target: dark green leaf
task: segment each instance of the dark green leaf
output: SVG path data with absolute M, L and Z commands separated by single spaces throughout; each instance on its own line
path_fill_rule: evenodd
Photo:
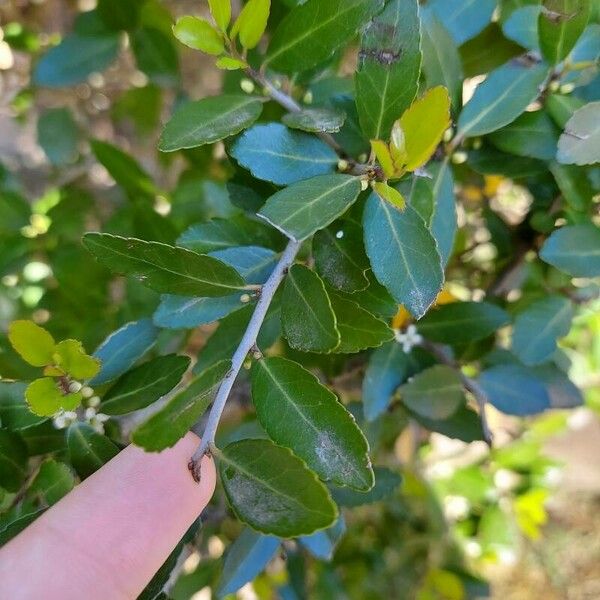
M 340 343 L 333 351 L 337 353 L 355 353 L 368 348 L 377 347 L 393 338 L 393 332 L 385 322 L 367 311 L 355 302 L 334 293 L 329 293 L 331 304 L 336 317 L 336 326 L 340 335 Z
M 461 406 L 456 412 L 449 417 L 444 419 L 430 419 L 422 416 L 417 413 L 410 413 L 419 424 L 430 431 L 436 432 L 453 439 L 459 439 L 467 443 L 483 440 L 483 431 L 480 416 L 473 410 L 465 406 Z
M 119 0 L 98 0 L 97 7 L 98 16 L 102 19 L 103 23 L 109 28 L 116 31 L 133 29 L 138 25 L 140 17 L 140 10 L 145 0 L 130 0 L 126 2 Z
M 47 110 L 38 117 L 37 128 L 37 134 L 38 142 L 43 149 L 50 162 L 56 166 L 66 165 L 75 162 L 78 156 L 78 151 L 79 131 L 70 111 L 66 108 L 55 108 Z
M 70 463 L 76 471 L 80 478 L 84 479 L 93 473 L 118 454 L 119 449 L 110 439 L 94 430 L 90 425 L 80 422 L 76 422 L 69 427 L 67 431 L 67 443 Z
M 343 111 L 327 108 L 304 108 L 297 112 L 288 113 L 282 117 L 282 122 L 286 125 L 291 128 L 314 133 L 324 132 L 333 133 L 338 132 L 344 123 L 346 116 Z
M 274 556 L 281 543 L 279 538 L 272 536 L 266 536 L 256 532 L 246 527 L 230 547 L 225 558 L 222 575 L 217 593 L 220 598 L 236 592 L 247 583 L 255 578 L 266 566 Z
M 159 331 L 152 323 L 151 319 L 142 319 L 138 321 L 128 323 L 108 336 L 92 355 L 101 361 L 101 371 L 90 381 L 90 385 L 99 385 L 111 381 L 128 370 L 154 345 Z
M 322 352 L 329 352 L 335 349 L 340 341 L 340 335 L 336 327 L 336 321 L 329 297 L 323 283 L 316 273 L 304 266 L 296 264 L 289 271 L 285 279 L 282 298 L 282 325 L 284 335 L 292 348 L 303 351 Z
M 391 206 L 372 193 L 366 204 L 364 215 L 365 246 L 375 276 L 387 289 L 397 302 L 405 305 L 415 317 L 420 318 L 434 301 L 443 284 L 443 276 L 440 257 L 434 240 L 422 218 L 409 206 L 402 212 Z
M 522 416 L 536 414 L 550 408 L 550 397 L 543 383 L 536 375 L 534 371 L 516 364 L 497 365 L 481 373 L 479 383 L 487 395 L 490 402 L 499 410 L 507 414 Z
M 357 107 L 361 126 L 364 133 L 369 139 L 377 139 L 388 140 L 393 123 L 409 108 L 417 93 L 421 62 L 420 37 L 420 25 L 417 0 L 391 0 L 386 3 L 384 10 L 371 21 L 362 35 L 358 66 L 355 77 Z
M 336 174 L 318 176 L 295 183 L 271 196 L 257 214 L 290 238 L 297 240 L 302 240 L 328 225 L 348 209 L 356 200 L 360 192 L 361 186 L 359 178 L 353 176 Z
M 585 212 L 589 206 L 594 195 L 594 192 L 587 173 L 584 168 L 573 165 L 568 165 L 552 162 L 549 167 L 564 198 L 569 206 L 578 211 Z
M 101 405 L 101 412 L 112 415 L 121 415 L 147 406 L 154 402 L 174 388 L 179 382 L 190 363 L 189 357 L 172 354 L 156 358 L 139 366 L 120 377 L 105 395 Z
M 127 238 L 99 233 L 86 233 L 83 239 L 84 244 L 100 263 L 117 273 L 134 276 L 146 286 L 158 292 L 190 296 L 194 295 L 210 297 L 227 295 L 244 288 L 244 281 L 235 269 L 214 258 L 204 255 L 200 255 L 186 249 L 156 242 L 148 242 L 134 238 Z
M 543 160 L 552 160 L 556 154 L 558 137 L 555 126 L 545 112 L 539 111 L 524 113 L 509 125 L 491 134 L 489 138 L 493 145 L 505 152 L 522 156 L 536 158 Z
M 540 256 L 545 262 L 574 277 L 595 277 L 600 275 L 600 229 L 591 223 L 585 223 L 576 225 L 562 227 L 554 232 L 545 242 L 540 251 Z
M 354 507 L 373 503 L 383 499 L 393 493 L 402 481 L 402 477 L 398 474 L 384 467 L 374 467 L 375 481 L 374 487 L 366 493 L 346 488 L 331 488 L 332 495 L 335 501 L 339 506 L 348 507 Z
M 58 462 L 52 459 L 46 459 L 40 466 L 39 470 L 32 482 L 27 491 L 27 498 L 35 499 L 43 504 L 50 506 L 56 503 L 64 496 L 72 490 L 75 484 L 75 480 L 71 471 L 64 463 Z
M 418 325 L 419 333 L 429 340 L 445 344 L 461 344 L 480 340 L 490 335 L 503 326 L 508 324 L 510 319 L 507 313 L 495 305 L 483 302 L 457 302 L 440 306 L 430 312 Z
M 179 64 L 177 52 L 172 42 L 171 37 L 167 37 L 161 30 L 150 27 L 142 27 L 131 34 L 131 44 L 138 68 L 148 76 L 149 80 L 156 84 L 169 86 L 177 83 L 179 76 Z
M 329 0 L 325 2 L 318 0 L 310 0 L 294 8 L 282 21 L 273 34 L 265 63 L 271 68 L 286 73 L 302 71 L 313 67 L 329 58 L 333 52 L 352 38 L 361 26 L 382 7 L 382 0 Z
M 543 56 L 550 64 L 556 64 L 562 61 L 573 48 L 586 27 L 589 17 L 591 4 L 590 0 L 543 0 L 538 24 L 540 48 Z
M 267 440 L 241 440 L 215 452 L 222 484 L 231 507 L 238 518 L 258 531 L 287 538 L 310 534 L 331 525 L 337 517 L 337 511 L 327 489 L 305 465 L 302 461 L 285 448 L 278 446 Z
M 518 314 L 515 320 L 512 339 L 512 350 L 525 365 L 535 365 L 547 361 L 556 350 L 557 339 L 566 335 L 570 329 L 573 315 L 573 309 L 571 303 L 568 299 L 558 296 L 549 296 L 535 302 Z
M 0 486 L 10 492 L 17 492 L 27 476 L 27 448 L 23 440 L 19 434 L 4 429 L 0 429 Z
M 433 419 L 444 419 L 449 417 L 457 411 L 465 402 L 465 397 L 461 380 L 457 372 L 453 369 L 444 365 L 436 365 L 416 375 L 410 381 L 399 388 L 399 394 L 402 401 L 410 410 L 426 418 Z
M 40 417 L 32 413 L 29 409 L 25 401 L 25 391 L 27 384 L 20 382 L 8 382 L 0 380 L 0 422 L 2 426 L 11 430 L 16 431 L 36 425 L 44 421 L 44 417 Z
M 258 420 L 274 442 L 290 449 L 324 480 L 362 490 L 369 490 L 373 484 L 373 475 L 370 464 L 367 441 L 354 419 L 332 392 L 322 385 L 315 376 L 295 362 L 279 357 L 272 357 L 259 360 L 252 369 L 252 395 Z
M 239 163 L 259 179 L 270 181 L 279 185 L 285 185 L 320 175 L 335 171 L 338 160 L 337 153 L 321 140 L 314 136 L 291 130 L 278 123 L 255 125 L 243 133 L 233 146 L 230 153 Z
M 524 112 L 528 105 L 539 96 L 540 88 L 548 75 L 548 67 L 543 64 L 532 66 L 525 66 L 519 63 L 509 63 L 494 71 L 477 87 L 473 96 L 463 109 L 460 115 L 457 125 L 457 135 L 461 136 L 470 137 L 481 135 L 497 130 L 513 121 Z
M 217 388 L 231 366 L 230 361 L 220 361 L 209 368 L 190 382 L 188 386 L 176 394 L 158 411 L 136 428 L 132 434 L 132 441 L 137 445 L 142 447 L 147 451 L 159 452 L 164 449 L 172 446 L 187 433 L 201 416 L 212 401 Z
M 159 151 L 168 152 L 188 148 L 193 148 L 215 142 L 240 132 L 252 124 L 259 116 L 262 111 L 262 101 L 256 97 L 239 95 L 224 95 L 206 98 L 193 102 L 189 102 L 178 109 L 164 128 L 159 143 Z
M 316 269 L 324 280 L 333 287 L 344 292 L 351 293 L 364 289 L 370 284 L 365 272 L 369 269 L 369 262 L 364 250 L 362 238 L 362 229 L 352 221 L 339 221 L 316 233 L 313 240 L 313 252 Z
M 371 355 L 364 377 L 362 387 L 363 412 L 367 421 L 373 421 L 387 410 L 392 400 L 392 396 L 396 390 L 404 381 L 408 374 L 408 357 L 403 351 L 401 345 L 394 341 L 385 344 Z

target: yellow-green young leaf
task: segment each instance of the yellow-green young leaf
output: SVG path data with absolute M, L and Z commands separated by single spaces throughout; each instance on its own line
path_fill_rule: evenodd
M 230 0 L 208 0 L 210 11 L 215 21 L 221 30 L 225 31 L 231 19 L 231 4 Z
M 400 172 L 407 161 L 406 140 L 404 132 L 399 121 L 396 121 L 392 128 L 389 149 L 392 158 L 395 171 Z
M 199 18 L 191 16 L 182 16 L 173 27 L 173 33 L 178 40 L 185 45 L 191 48 L 200 50 L 205 53 L 213 55 L 218 55 L 224 53 L 224 42 L 221 33 L 214 28 L 209 22 Z
M 232 57 L 224 56 L 217 59 L 216 64 L 217 68 L 224 70 L 236 70 L 245 68 L 248 66 L 247 63 L 242 60 Z
M 34 380 L 27 388 L 25 392 L 25 396 L 31 411 L 40 416 L 51 416 L 61 409 L 68 410 L 73 410 L 77 408 L 82 400 L 81 392 L 79 392 L 63 395 L 59 389 L 55 380 L 50 377 L 45 377 Z
M 270 10 L 270 0 L 249 0 L 244 7 L 234 24 L 231 31 L 231 39 L 235 38 L 238 34 L 242 46 L 247 49 L 252 49 L 258 44 L 266 28 Z
M 400 125 L 404 131 L 406 147 L 407 161 L 405 167 L 407 171 L 413 171 L 427 162 L 437 147 L 450 123 L 450 100 L 447 89 L 440 85 L 429 90 L 420 98 L 413 103 L 400 119 Z
M 76 379 L 88 379 L 94 377 L 98 372 L 100 368 L 100 360 L 87 355 L 81 343 L 77 340 L 69 339 L 60 342 L 56 345 L 53 357 L 56 365 L 62 368 L 64 372 Z
M 371 140 L 371 146 L 373 151 L 383 170 L 386 177 L 389 178 L 393 177 L 395 173 L 394 163 L 388 146 L 384 141 L 378 140 Z
M 40 367 L 52 363 L 52 357 L 55 347 L 55 342 L 51 334 L 41 327 L 31 321 L 19 320 L 11 323 L 8 332 L 8 337 L 14 349 L 25 361 L 34 366 Z
M 374 182 L 372 186 L 376 193 L 383 199 L 400 210 L 404 210 L 406 204 L 403 195 L 395 189 L 384 182 Z

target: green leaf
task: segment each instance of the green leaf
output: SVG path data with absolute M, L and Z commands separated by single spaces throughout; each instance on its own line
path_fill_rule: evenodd
M 490 368 L 481 373 L 478 381 L 485 392 L 489 400 L 497 409 L 506 414 L 521 416 L 537 414 L 550 408 L 550 397 L 544 384 L 532 370 L 517 364 L 502 364 Z
M 278 357 L 262 358 L 255 364 L 251 373 L 253 401 L 259 422 L 274 442 L 290 449 L 324 480 L 366 491 L 372 487 L 374 482 L 368 451 L 368 443 L 352 416 L 329 389 L 322 385 L 314 375 L 293 361 Z
M 379 282 L 384 285 L 397 302 L 405 305 L 416 318 L 422 317 L 435 299 L 443 284 L 443 276 L 440 257 L 436 247 L 436 243 L 421 217 L 409 206 L 402 212 L 392 207 L 373 193 L 367 201 L 364 213 L 365 246 L 374 273 Z
M 402 401 L 410 410 L 426 418 L 433 419 L 444 419 L 449 417 L 457 411 L 459 407 L 465 403 L 465 397 L 460 377 L 455 370 L 444 365 L 436 365 L 417 374 L 406 384 L 399 388 L 399 394 Z
M 337 109 L 318 107 L 320 108 L 304 108 L 299 111 L 286 114 L 282 117 L 282 122 L 286 125 L 291 128 L 314 133 L 326 132 L 331 133 L 339 132 L 346 118 L 345 113 Z
M 31 321 L 23 320 L 18 320 L 11 323 L 8 330 L 8 337 L 11 344 L 15 350 L 25 361 L 34 366 L 41 367 L 52 363 L 56 344 L 51 334 L 41 327 Z
M 142 27 L 130 34 L 131 46 L 138 69 L 147 75 L 150 81 L 162 86 L 172 86 L 178 83 L 179 75 L 179 60 L 177 51 L 171 37 L 159 29 L 151 27 Z
M 219 598 L 235 593 L 243 586 L 260 574 L 276 553 L 281 543 L 280 539 L 276 537 L 263 535 L 245 527 L 239 536 L 228 549 L 225 559 L 217 593 Z
M 25 400 L 25 392 L 27 384 L 23 382 L 8 382 L 4 380 L 0 380 L 0 421 L 3 427 L 16 431 L 29 428 L 41 423 L 46 419 L 35 415 L 30 411 Z
M 422 68 L 428 88 L 441 85 L 448 89 L 452 105 L 456 107 L 460 106 L 462 95 L 463 70 L 458 49 L 452 37 L 432 11 L 425 11 L 422 22 L 422 47 L 423 61 Z
M 141 319 L 137 321 L 128 323 L 108 336 L 95 351 L 93 356 L 101 361 L 101 371 L 89 382 L 93 387 L 113 380 L 128 370 L 155 344 L 158 334 L 158 330 L 149 319 Z
M 303 4 L 296 6 L 281 22 L 275 31 L 270 43 L 265 64 L 275 70 L 287 73 L 303 71 L 311 68 L 326 60 L 339 48 L 352 38 L 360 27 L 379 11 L 383 4 L 382 0 L 329 0 L 325 3 L 321 0 L 309 0 Z
M 80 422 L 76 422 L 69 426 L 67 433 L 67 444 L 69 456 L 69 461 L 81 479 L 84 479 L 93 473 L 118 454 L 119 449 L 110 439 L 94 430 L 90 425 Z
M 507 19 L 502 23 L 502 29 L 505 36 L 509 39 L 530 50 L 539 51 L 538 19 L 541 9 L 541 5 L 537 4 L 523 6 L 523 7 L 513 11 Z
M 381 415 L 388 409 L 395 391 L 404 381 L 408 374 L 408 357 L 397 342 L 393 341 L 384 345 L 371 354 L 362 384 L 362 394 L 363 410 L 365 417 L 368 421 L 373 421 Z
M 148 174 L 144 171 L 136 160 L 112 144 L 98 140 L 91 140 L 91 147 L 96 158 L 107 170 L 116 183 L 121 186 L 129 194 L 135 197 L 138 195 L 145 195 L 154 196 L 157 191 L 153 181 Z
M 386 201 L 393 207 L 401 211 L 405 210 L 406 204 L 405 199 L 399 191 L 384 182 L 373 182 L 372 187 L 375 192 L 381 199 Z
M 299 542 L 316 558 L 321 560 L 330 561 L 333 557 L 335 549 L 346 531 L 346 527 L 343 515 L 341 515 L 334 525 L 327 529 L 315 533 L 309 536 L 303 536 L 299 538 Z
M 546 361 L 553 355 L 556 349 L 557 339 L 563 337 L 569 332 L 573 315 L 573 309 L 571 303 L 568 299 L 558 296 L 549 296 L 535 302 L 518 314 L 515 320 L 512 339 L 512 350 L 525 365 L 535 365 Z
M 368 348 L 377 347 L 393 338 L 393 332 L 385 322 L 370 313 L 355 302 L 333 293 L 329 293 L 331 304 L 336 317 L 336 326 L 340 335 L 340 344 L 334 349 L 334 353 L 355 353 Z
M 232 28 L 229 36 L 233 39 L 239 34 L 240 42 L 245 49 L 252 49 L 258 44 L 266 28 L 270 10 L 270 0 L 248 0 L 241 11 Z
M 329 297 L 322 281 L 317 274 L 305 266 L 297 264 L 291 267 L 285 279 L 282 298 L 282 320 L 283 334 L 292 348 L 303 351 L 322 352 L 330 352 L 338 346 L 340 341 L 340 334 L 336 327 L 336 321 Z
M 525 112 L 514 121 L 505 127 L 491 134 L 489 138 L 493 145 L 499 149 L 508 153 L 545 160 L 550 160 L 555 157 L 557 149 L 557 130 L 548 116 L 543 110 L 533 112 Z
M 490 133 L 510 123 L 523 113 L 529 104 L 539 96 L 541 86 L 547 78 L 548 67 L 542 64 L 531 67 L 512 62 L 506 64 L 492 72 L 476 89 L 474 95 L 462 110 L 457 125 L 457 135 L 463 137 L 471 137 Z
M 243 60 L 226 56 L 222 56 L 215 62 L 215 66 L 220 69 L 225 70 L 235 70 L 244 69 L 248 67 L 247 63 Z
M 510 319 L 507 313 L 495 305 L 483 302 L 457 302 L 440 306 L 433 310 L 419 323 L 418 328 L 419 333 L 429 340 L 445 344 L 462 344 L 483 339 L 509 323 Z
M 447 437 L 461 440 L 467 443 L 475 441 L 482 441 L 484 438 L 480 415 L 473 410 L 462 405 L 456 412 L 449 417 L 442 419 L 430 419 L 413 412 L 409 414 L 422 426 L 430 431 L 440 433 Z
M 358 66 L 355 76 L 356 101 L 361 127 L 365 135 L 370 139 L 388 139 L 393 124 L 411 104 L 417 93 L 421 63 L 419 7 L 417 0 L 391 0 L 386 3 L 384 10 L 369 23 L 362 35 Z
M 188 432 L 205 411 L 212 401 L 218 387 L 230 368 L 230 361 L 221 361 L 213 365 L 191 381 L 187 387 L 176 394 L 158 411 L 136 428 L 132 434 L 132 441 L 137 445 L 143 447 L 146 451 L 159 452 L 166 448 L 171 447 Z
M 335 171 L 338 163 L 338 157 L 335 151 L 317 137 L 291 130 L 278 123 L 255 125 L 243 133 L 233 146 L 230 153 L 242 166 L 249 170 L 256 178 L 273 182 L 278 185 L 285 185 Z
M 562 61 L 573 48 L 586 26 L 589 18 L 591 4 L 590 0 L 543 0 L 538 22 L 540 48 L 543 56 L 549 63 L 556 64 Z
M 348 507 L 355 507 L 373 503 L 383 499 L 393 493 L 402 481 L 402 477 L 398 474 L 386 468 L 374 466 L 375 482 L 374 487 L 366 493 L 346 488 L 331 488 L 332 495 L 335 501 L 339 506 Z
M 559 162 L 567 164 L 587 165 L 600 162 L 600 102 L 592 102 L 576 110 L 566 124 L 565 129 L 559 140 L 557 158 Z
M 46 459 L 40 466 L 39 470 L 28 489 L 27 494 L 28 498 L 35 499 L 48 506 L 53 505 L 73 489 L 75 484 L 75 480 L 71 471 L 64 463 L 58 462 L 52 459 Z
M 101 35 L 84 35 L 77 33 L 73 33 L 66 36 L 59 45 L 52 48 L 37 62 L 33 75 L 34 82 L 38 85 L 49 87 L 59 87 L 72 85 L 85 82 L 88 76 L 95 72 L 100 72 L 107 68 L 117 57 L 119 49 L 119 37 L 117 33 L 108 32 Z
M 432 9 L 444 26 L 450 32 L 457 44 L 462 44 L 476 35 L 490 22 L 493 12 L 496 7 L 496 0 L 434 0 L 430 5 Z
M 3 488 L 10 492 L 17 492 L 25 480 L 28 474 L 27 463 L 27 449 L 20 435 L 4 429 L 0 429 L 0 481 Z
M 452 252 L 458 228 L 453 174 L 447 159 L 442 162 L 436 163 L 429 163 L 427 168 L 432 177 L 431 184 L 432 213 L 429 222 L 429 228 L 436 241 L 443 268 L 447 265 Z
M 61 409 L 72 411 L 80 404 L 82 397 L 80 392 L 68 394 L 64 394 L 59 390 L 58 385 L 54 378 L 50 377 L 46 377 L 37 379 L 30 383 L 25 392 L 26 399 L 31 411 L 40 416 L 51 416 Z
M 290 238 L 296 240 L 302 240 L 328 225 L 343 213 L 355 202 L 361 189 L 360 179 L 353 176 L 338 174 L 332 174 L 315 177 L 295 183 L 271 196 L 257 214 Z
M 67 374 L 76 379 L 88 379 L 95 376 L 100 371 L 100 360 L 87 355 L 80 341 L 70 339 L 61 341 L 56 345 L 54 353 L 54 364 L 60 367 Z
M 39 117 L 37 124 L 37 134 L 38 142 L 52 165 L 57 166 L 62 166 L 74 163 L 78 156 L 79 131 L 69 109 L 64 107 L 45 110 Z
M 584 223 L 576 225 L 563 227 L 553 232 L 543 245 L 540 251 L 540 256 L 545 262 L 574 277 L 595 277 L 600 275 L 600 229 L 591 223 Z
M 140 10 L 144 0 L 134 0 L 126 2 L 119 0 L 98 0 L 97 7 L 98 15 L 106 27 L 116 31 L 133 29 L 138 25 L 140 18 Z
M 158 357 L 139 366 L 120 377 L 104 396 L 101 406 L 101 412 L 111 415 L 121 415 L 144 407 L 149 405 L 173 389 L 179 382 L 190 363 L 189 357 L 172 354 Z
M 586 212 L 591 203 L 594 193 L 592 185 L 589 180 L 586 171 L 583 167 L 572 165 L 566 165 L 553 162 L 549 166 L 550 171 L 554 177 L 561 192 L 568 205 L 577 211 Z
M 262 110 L 262 101 L 256 97 L 245 95 L 235 95 L 231 94 L 205 98 L 201 100 L 187 103 L 180 107 L 166 124 L 159 141 L 159 151 L 168 152 L 210 144 L 240 132 L 252 124 L 259 117 Z
M 184 16 L 179 18 L 173 28 L 173 32 L 175 36 L 180 42 L 189 47 L 211 55 L 221 55 L 224 51 L 224 43 L 223 36 L 207 20 L 192 16 Z
M 84 245 L 96 258 L 101 263 L 116 273 L 134 276 L 146 286 L 158 292 L 192 296 L 196 295 L 209 297 L 222 296 L 244 289 L 245 285 L 241 276 L 231 267 L 212 257 L 197 254 L 186 249 L 156 242 L 148 242 L 134 238 L 127 238 L 99 233 L 86 233 L 83 238 Z
M 216 23 L 222 31 L 226 31 L 231 18 L 231 0 L 208 0 L 210 11 Z
M 339 221 L 316 233 L 313 240 L 313 253 L 316 269 L 321 277 L 330 285 L 336 289 L 350 293 L 366 289 L 369 283 L 366 273 L 370 266 L 364 250 L 361 227 L 350 221 Z
M 222 450 L 215 451 L 221 480 L 227 498 L 238 519 L 258 531 L 287 538 L 310 534 L 331 525 L 337 517 L 337 510 L 326 488 L 306 466 L 303 461 L 292 454 L 288 449 L 278 446 L 267 440 L 256 440 L 248 439 L 230 444 Z

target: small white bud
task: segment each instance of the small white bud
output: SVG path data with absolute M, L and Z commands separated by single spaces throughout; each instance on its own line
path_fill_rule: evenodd
M 445 130 L 443 137 L 443 141 L 447 143 L 448 142 L 451 140 L 454 134 L 454 131 L 452 127 L 449 128 Z
M 344 232 L 341 230 L 340 230 L 336 233 L 335 237 L 338 239 L 342 239 L 344 235 Z
M 255 351 L 254 351 L 252 355 L 255 360 L 260 360 L 263 356 L 261 352 L 257 350 Z
M 100 404 L 100 398 L 97 396 L 92 396 L 87 402 L 88 406 L 94 408 L 98 407 Z
M 91 387 L 87 386 L 83 386 L 80 390 L 83 398 L 90 398 L 94 395 L 94 391 Z
M 483 142 L 482 142 L 481 138 L 475 138 L 473 141 L 472 145 L 473 149 L 478 150 L 482 147 Z
M 451 159 L 454 164 L 462 164 L 466 162 L 468 158 L 468 156 L 466 152 L 462 151 L 457 151 L 452 155 Z
M 66 428 L 68 424 L 66 419 L 63 413 L 58 413 L 53 419 L 53 426 L 57 429 L 62 429 Z
M 245 303 L 249 303 L 251 300 L 251 296 L 248 294 L 242 294 L 240 297 L 240 301 L 245 304 Z
M 102 413 L 97 413 L 95 419 L 103 423 L 109 420 L 111 418 L 110 415 L 109 415 Z
M 69 422 L 73 422 L 77 420 L 77 413 L 73 411 L 66 411 L 65 410 L 64 415 L 69 421 Z
M 560 86 L 560 93 L 563 94 L 569 94 L 575 89 L 575 85 L 572 83 L 567 83 Z
M 89 407 L 85 409 L 84 416 L 87 421 L 91 421 L 96 415 L 96 411 L 93 407 Z
M 560 85 L 559 81 L 555 80 L 551 81 L 548 87 L 551 92 L 556 92 L 559 90 L 560 86 Z
M 80 382 L 76 381 L 72 381 L 69 385 L 68 389 L 70 393 L 74 393 L 78 392 L 82 389 L 82 385 Z
M 361 182 L 361 190 L 364 191 L 369 187 L 369 184 L 368 179 L 362 179 Z
M 306 92 L 303 98 L 303 102 L 306 104 L 312 104 L 313 100 L 313 96 L 312 91 L 311 92 L 310 90 Z
M 240 82 L 240 88 L 246 93 L 250 94 L 254 92 L 255 88 L 253 81 L 247 78 L 243 78 Z
M 349 164 L 347 160 L 341 159 L 338 162 L 337 167 L 339 171 L 347 171 L 349 167 Z

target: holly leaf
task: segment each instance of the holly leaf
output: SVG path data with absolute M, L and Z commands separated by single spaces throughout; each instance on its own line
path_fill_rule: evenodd
M 260 359 L 252 368 L 252 397 L 259 422 L 274 442 L 290 449 L 324 480 L 366 491 L 371 488 L 374 482 L 368 451 L 368 443 L 354 419 L 332 392 L 322 385 L 314 375 L 293 361 L 278 357 Z
M 223 449 L 214 451 L 223 487 L 232 510 L 240 520 L 260 532 L 286 538 L 309 534 L 332 525 L 338 515 L 337 510 L 327 489 L 307 466 L 289 450 L 267 440 L 247 439 L 230 444 Z

